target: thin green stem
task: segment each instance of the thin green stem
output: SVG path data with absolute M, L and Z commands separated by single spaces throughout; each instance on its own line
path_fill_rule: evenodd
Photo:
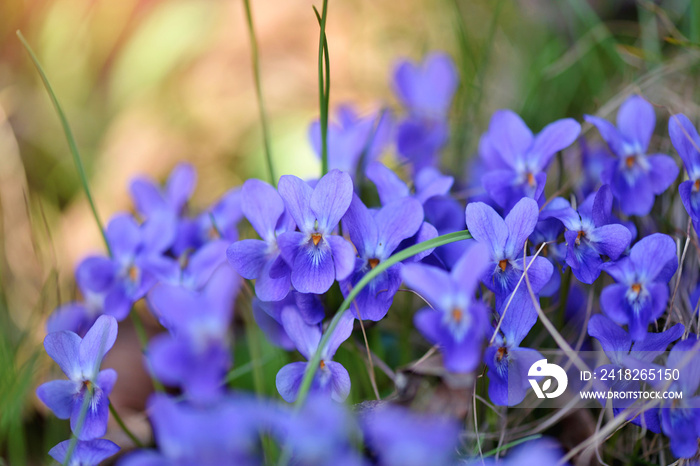
M 322 352 L 344 313 L 350 306 L 359 293 L 376 277 L 392 266 L 406 259 L 428 250 L 447 244 L 473 238 L 467 230 L 447 234 L 416 244 L 393 255 L 385 261 L 381 262 L 373 269 L 368 272 L 352 289 L 341 305 L 331 321 L 321 340 L 315 353 L 307 366 L 298 394 L 295 404 L 298 410 L 303 405 L 320 362 Z
M 114 407 L 110 399 L 109 404 L 109 408 L 110 412 L 119 426 L 122 430 L 131 440 L 138 448 L 143 448 L 144 446 L 142 442 L 129 430 L 118 413 Z
M 258 45 L 253 22 L 251 9 L 249 0 L 243 0 L 245 8 L 246 18 L 251 46 L 251 51 L 255 86 L 261 121 L 261 125 L 269 178 L 272 185 L 276 187 L 277 181 L 274 170 L 269 132 L 261 82 L 261 77 L 259 59 Z
M 102 235 L 105 245 L 110 256 L 112 255 L 110 245 L 107 238 L 103 224 L 100 219 L 88 183 L 87 178 L 80 154 L 73 134 L 67 119 L 48 79 L 38 59 L 30 46 L 19 30 L 16 33 L 19 39 L 29 54 L 42 80 L 60 120 L 70 150 L 85 193 L 92 211 L 93 216 Z
M 325 31 L 327 15 L 327 0 L 323 0 L 322 12 L 320 15 L 314 6 L 313 8 L 320 26 L 320 30 L 318 62 L 319 95 L 320 117 L 322 177 L 328 172 L 328 145 L 327 141 L 328 123 L 328 113 L 330 93 L 330 64 L 327 39 Z

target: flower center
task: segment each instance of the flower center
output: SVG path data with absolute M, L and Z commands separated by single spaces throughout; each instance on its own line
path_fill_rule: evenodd
M 501 268 L 502 272 L 505 272 L 508 262 L 506 259 L 504 259 L 499 261 L 498 266 Z
M 700 178 L 694 182 L 693 189 L 695 191 L 700 191 Z
M 462 318 L 463 318 L 463 314 L 462 310 L 456 308 L 452 310 L 451 314 L 454 321 L 458 323 L 461 322 Z
M 139 269 L 135 265 L 131 265 L 128 270 L 128 276 L 131 281 L 134 282 L 138 279 L 139 275 Z
M 633 167 L 635 164 L 635 156 L 627 156 L 625 160 L 626 167 L 629 169 L 633 168 Z
M 380 260 L 376 258 L 370 258 L 368 261 L 370 268 L 373 269 L 379 264 Z
M 640 283 L 634 283 L 631 287 L 632 291 L 637 294 L 638 294 L 641 292 L 641 288 L 642 288 Z
M 576 245 L 580 245 L 580 242 L 582 238 L 585 238 L 585 232 L 582 230 L 580 230 L 577 235 L 575 242 Z
M 320 361 L 319 365 L 320 369 L 325 369 L 326 365 L 325 361 L 324 360 L 320 360 Z
M 498 348 L 496 356 L 498 362 L 499 362 L 505 357 L 508 355 L 508 352 L 506 347 L 501 347 L 499 348 Z
M 317 246 L 319 246 L 318 245 L 322 239 L 322 234 L 318 233 L 315 233 L 311 234 L 311 239 L 314 245 Z
M 534 187 L 536 183 L 534 175 L 530 172 L 528 172 L 527 175 L 527 182 L 530 187 Z

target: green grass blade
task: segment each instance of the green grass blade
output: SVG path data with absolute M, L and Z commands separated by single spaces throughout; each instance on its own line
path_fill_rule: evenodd
M 539 439 L 544 435 L 540 434 L 533 434 L 535 435 L 528 436 L 511 442 L 500 447 L 484 453 L 482 457 L 488 457 L 493 456 L 502 451 L 504 451 L 526 442 L 533 440 Z
M 93 216 L 99 228 L 107 249 L 111 257 L 111 249 L 105 233 L 105 230 L 98 213 L 89 187 L 85 171 L 72 130 L 49 81 L 38 59 L 30 46 L 19 30 L 16 33 L 19 39 L 29 54 L 39 74 L 48 93 L 59 118 L 84 190 L 90 205 Z
M 313 8 L 320 25 L 320 36 L 319 41 L 318 64 L 319 94 L 320 118 L 322 176 L 328 172 L 328 146 L 327 142 L 328 122 L 328 115 L 330 92 L 330 64 L 327 39 L 325 33 L 327 14 L 327 0 L 323 0 L 322 12 L 320 15 L 314 6 Z
M 322 351 L 339 322 L 343 314 L 349 307 L 361 290 L 366 286 L 377 276 L 393 265 L 427 250 L 451 243 L 472 238 L 471 234 L 466 230 L 443 235 L 414 245 L 391 256 L 385 261 L 381 262 L 364 276 L 350 292 L 341 305 L 331 321 L 320 342 L 316 351 L 308 364 L 295 404 L 298 410 L 303 405 L 311 385 L 314 376 L 319 365 Z
M 277 186 L 277 178 L 275 174 L 273 163 L 269 131 L 267 121 L 267 115 L 264 103 L 261 80 L 258 45 L 253 22 L 251 9 L 249 0 L 244 0 L 245 11 L 251 47 L 251 51 L 255 86 L 259 109 L 265 154 L 270 182 L 273 186 Z

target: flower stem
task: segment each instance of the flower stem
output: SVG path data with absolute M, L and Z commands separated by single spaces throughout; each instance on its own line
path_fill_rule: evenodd
M 118 413 L 114 407 L 110 399 L 109 404 L 109 408 L 110 412 L 119 426 L 122 430 L 131 440 L 138 448 L 143 448 L 144 446 L 142 442 L 129 430 Z
M 277 179 L 275 175 L 272 159 L 272 155 L 270 139 L 267 121 L 267 116 L 265 108 L 262 90 L 258 46 L 252 17 L 252 13 L 249 0 L 243 0 L 245 8 L 246 18 L 251 45 L 251 51 L 255 86 L 259 109 L 265 154 L 270 182 L 273 186 L 277 186 Z
M 70 150 L 80 179 L 85 193 L 92 211 L 93 216 L 104 240 L 106 248 L 110 256 L 112 255 L 110 245 L 107 238 L 104 227 L 98 214 L 88 183 L 87 178 L 80 154 L 73 134 L 67 119 L 47 77 L 38 59 L 30 46 L 19 30 L 16 33 L 19 39 L 29 54 L 42 80 L 60 120 Z

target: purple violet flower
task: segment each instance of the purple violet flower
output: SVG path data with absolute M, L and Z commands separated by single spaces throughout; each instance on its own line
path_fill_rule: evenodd
M 393 85 L 398 98 L 408 111 L 408 115 L 397 126 L 397 147 L 399 155 L 414 164 L 416 172 L 427 166 L 436 165 L 438 152 L 443 148 L 449 138 L 449 128 L 447 117 L 452 100 L 459 83 L 457 70 L 451 58 L 443 53 L 432 53 L 426 57 L 423 63 L 417 64 L 406 60 L 399 63 L 394 72 Z
M 78 441 L 75 446 L 70 462 L 67 466 L 96 466 L 119 451 L 120 447 L 110 440 L 104 439 L 96 439 L 87 441 Z M 56 445 L 49 451 L 49 455 L 60 464 L 64 464 L 71 440 L 66 440 Z
M 361 415 L 361 425 L 365 435 L 365 440 L 368 446 L 377 457 L 379 466 L 417 466 L 428 465 L 444 466 L 457 464 L 455 457 L 459 443 L 459 423 L 450 418 L 427 414 L 413 412 L 408 409 L 395 405 L 386 405 L 375 409 L 366 411 Z
M 694 126 L 686 116 L 682 114 L 672 115 L 669 121 L 669 132 L 671 140 L 682 160 L 685 166 L 689 179 L 681 183 L 679 187 L 679 192 L 684 206 L 694 224 L 696 231 L 700 228 L 700 136 Z
M 253 298 L 252 304 L 253 312 L 253 317 L 258 325 L 265 334 L 270 342 L 275 345 L 287 350 L 293 350 L 297 347 L 287 334 L 282 324 L 281 316 L 283 309 L 288 307 L 299 313 L 304 321 L 310 325 L 321 323 L 325 316 L 325 310 L 319 296 L 310 294 L 303 294 L 292 290 L 282 301 L 268 302 L 261 301 L 257 298 Z
M 338 402 L 344 401 L 349 394 L 351 382 L 347 370 L 340 364 L 332 360 L 341 343 L 348 339 L 352 332 L 354 320 L 352 313 L 346 311 L 333 333 L 323 351 L 318 369 L 311 386 L 311 392 L 320 395 L 325 395 Z M 280 314 L 283 326 L 288 336 L 295 344 L 297 349 L 307 360 L 311 360 L 319 345 L 322 336 L 320 324 L 308 325 L 296 310 L 290 307 L 285 307 Z M 295 400 L 307 367 L 308 362 L 293 362 L 281 368 L 276 377 L 276 387 L 284 400 L 291 403 Z
M 482 140 L 480 146 L 481 155 L 488 158 L 488 165 L 492 168 L 483 175 L 482 182 L 484 189 L 495 202 L 508 211 L 522 198 L 526 197 L 538 200 L 543 195 L 546 178 L 546 170 L 555 154 L 573 143 L 580 133 L 580 124 L 572 119 L 562 119 L 547 125 L 536 137 L 519 116 L 510 110 L 499 110 L 492 116 L 487 135 Z
M 356 259 L 354 272 L 345 280 L 340 283 L 342 293 L 346 297 L 354 286 L 371 270 L 390 257 L 402 241 L 414 235 L 423 223 L 423 208 L 417 200 L 410 198 L 394 201 L 375 211 L 369 210 L 355 194 L 351 204 L 343 219 L 343 224 L 357 250 L 358 255 Z M 396 264 L 385 271 L 371 281 L 357 296 L 351 310 L 354 316 L 365 320 L 379 321 L 385 316 L 401 283 L 400 272 L 401 264 Z
M 469 203 L 466 208 L 466 218 L 468 230 L 476 241 L 487 246 L 491 256 L 491 265 L 482 276 L 482 282 L 496 295 L 496 308 L 500 314 L 521 278 L 526 267 L 529 266 L 528 276 L 533 292 L 537 293 L 548 283 L 553 272 L 553 265 L 544 257 L 523 257 L 524 244 L 534 230 L 539 217 L 537 202 L 529 198 L 522 198 L 513 207 L 505 219 L 501 218 L 492 207 L 480 202 Z M 513 298 L 511 305 L 521 313 L 537 315 L 527 288 L 524 277 Z
M 274 188 L 261 180 L 252 179 L 245 182 L 242 189 L 242 208 L 245 216 L 262 239 L 245 239 L 232 244 L 227 251 L 228 261 L 240 275 L 247 279 L 256 279 L 255 287 L 256 294 L 262 301 L 278 301 L 284 298 L 289 293 L 291 282 L 291 272 L 289 267 L 280 255 L 278 244 L 278 236 L 286 232 L 293 232 L 295 228 L 294 220 L 286 213 L 283 200 Z
M 642 239 L 632 247 L 629 255 L 615 262 L 607 262 L 602 268 L 618 282 L 603 289 L 600 299 L 601 307 L 605 314 L 618 324 L 629 324 L 629 331 L 633 341 L 645 339 L 647 332 L 647 326 L 663 314 L 669 295 L 668 283 L 674 274 L 678 266 L 675 243 L 671 237 L 657 233 Z
M 682 324 L 677 324 L 664 332 L 650 333 L 642 340 L 634 343 L 627 332 L 605 315 L 598 314 L 591 317 L 588 326 L 588 334 L 597 340 L 612 363 L 597 367 L 596 372 L 604 368 L 607 371 L 630 367 L 631 358 L 645 362 L 651 362 L 667 348 L 669 344 L 677 340 L 682 336 L 685 329 Z M 644 406 L 639 409 L 631 412 L 628 417 L 632 423 L 646 428 L 656 433 L 661 433 L 661 426 L 658 409 L 644 410 Z M 619 378 L 615 380 L 599 381 L 595 384 L 604 386 L 595 388 L 607 391 L 612 390 L 617 392 L 637 390 L 641 389 L 639 381 Z M 614 399 L 612 405 L 614 414 L 616 415 L 633 405 L 636 400 L 632 399 Z M 603 405 L 606 400 L 600 400 Z
M 514 300 L 503 315 L 500 330 L 493 342 L 485 351 L 484 359 L 489 369 L 488 373 L 489 383 L 488 391 L 490 400 L 495 404 L 501 406 L 513 406 L 521 403 L 530 389 L 528 378 L 528 372 L 531 366 L 543 357 L 537 350 L 521 347 L 520 344 L 537 321 L 537 314 L 532 312 L 523 312 Z
M 285 175 L 280 178 L 278 190 L 289 214 L 297 224 L 299 231 L 287 231 L 279 235 L 277 239 L 282 256 L 291 269 L 291 284 L 299 292 L 321 294 L 329 290 L 335 279 L 344 280 L 353 272 L 355 260 L 355 251 L 353 245 L 342 237 L 333 234 L 339 222 L 350 206 L 353 194 L 353 185 L 349 174 L 337 170 L 331 170 L 313 187 L 295 176 Z M 271 275 L 276 271 L 271 270 Z
M 393 128 L 393 124 L 390 114 L 386 111 L 375 112 L 363 117 L 359 116 L 354 108 L 349 105 L 342 105 L 337 110 L 338 123 L 330 123 L 328 129 L 328 139 L 329 169 L 337 169 L 355 175 L 363 172 L 367 164 L 377 159 L 388 144 Z M 309 128 L 309 135 L 314 152 L 321 157 L 321 141 L 320 122 L 316 119 Z
M 172 171 L 164 187 L 160 187 L 155 181 L 146 177 L 137 177 L 131 182 L 130 190 L 136 209 L 143 218 L 147 219 L 154 215 L 166 213 L 176 218 L 181 216 L 186 205 L 194 190 L 196 182 L 196 173 L 193 166 L 187 163 L 179 163 Z
M 230 465 L 254 466 L 262 463 L 259 442 L 262 428 L 271 421 L 270 407 L 249 398 L 228 396 L 209 406 L 196 406 L 185 403 L 179 403 L 163 394 L 156 394 L 149 399 L 147 411 L 152 424 L 158 450 L 138 450 L 124 457 L 120 462 L 120 466 L 148 466 L 193 465 L 209 466 Z
M 632 95 L 622 104 L 617 115 L 617 128 L 606 120 L 586 114 L 585 120 L 596 126 L 605 141 L 616 158 L 606 161 L 606 167 L 601 174 L 601 179 L 604 184 L 609 184 L 613 194 L 619 202 L 620 208 L 626 215 L 647 215 L 653 207 L 655 196 L 664 192 L 678 176 L 679 170 L 673 158 L 664 154 L 647 154 L 649 143 L 655 127 L 656 119 L 653 106 L 640 96 Z
M 408 287 L 418 292 L 433 307 L 421 309 L 415 316 L 414 321 L 416 327 L 431 344 L 439 345 L 446 370 L 453 372 L 469 372 L 474 370 L 480 362 L 484 339 L 489 328 L 489 311 L 486 304 L 475 298 L 479 280 L 490 264 L 489 253 L 485 246 L 474 243 L 460 259 L 450 273 L 444 271 L 436 267 L 420 264 L 407 264 L 400 273 Z
M 603 185 L 595 194 L 591 194 L 579 207 L 577 212 L 564 201 L 558 210 L 552 211 L 549 215 L 560 220 L 568 230 L 565 234 L 567 247 L 566 262 L 571 268 L 574 275 L 583 283 L 592 284 L 599 276 L 603 262 L 601 255 L 607 256 L 614 261 L 626 250 L 630 243 L 632 234 L 625 226 L 613 222 L 611 215 L 613 199 L 611 191 L 608 185 Z
M 199 294 L 181 287 L 166 285 L 157 285 L 148 296 L 149 304 L 160 321 L 170 332 L 155 336 L 148 345 L 147 356 L 156 377 L 166 385 L 182 387 L 191 400 L 207 402 L 217 398 L 222 393 L 224 376 L 231 365 L 231 356 L 228 343 L 228 329 L 232 317 L 233 305 L 239 288 L 240 280 L 231 269 L 226 266 L 218 270 Z
M 109 397 L 117 378 L 117 373 L 112 369 L 99 370 L 106 353 L 112 348 L 117 336 L 117 323 L 113 316 L 100 316 L 83 338 L 70 331 L 61 331 L 48 334 L 43 342 L 47 353 L 61 368 L 69 380 L 56 380 L 45 383 L 38 387 L 36 392 L 41 401 L 50 408 L 59 419 L 70 419 L 71 429 L 80 440 L 91 440 L 104 436 L 107 430 Z M 89 398 L 88 407 L 80 431 L 76 432 L 79 426 L 82 407 L 85 397 Z
M 553 440 L 547 438 L 543 439 L 529 441 L 518 446 L 513 449 L 512 453 L 508 453 L 505 458 L 500 459 L 488 458 L 477 458 L 468 463 L 467 466 L 528 466 L 532 465 L 543 466 L 566 466 L 571 463 L 562 463 L 561 460 L 564 456 L 564 452 L 561 447 Z

